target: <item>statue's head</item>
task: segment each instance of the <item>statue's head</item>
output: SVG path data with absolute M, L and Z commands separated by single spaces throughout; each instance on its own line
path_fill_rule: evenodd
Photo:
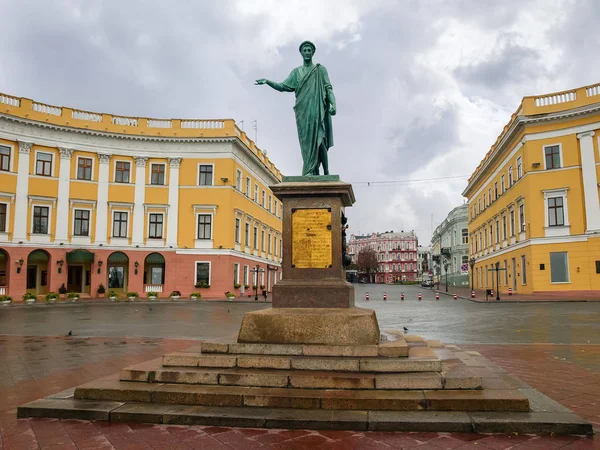
M 312 58 L 312 57 L 316 51 L 316 47 L 312 42 L 307 40 L 307 41 L 302 42 L 299 47 L 299 50 L 301 54 L 302 54 L 304 59 L 308 59 Z

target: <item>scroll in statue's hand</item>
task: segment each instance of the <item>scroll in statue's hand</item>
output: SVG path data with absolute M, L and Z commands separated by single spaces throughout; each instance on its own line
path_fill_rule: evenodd
M 259 79 L 255 81 L 255 85 L 262 85 L 266 84 L 267 80 L 263 78 Z
M 329 104 L 329 112 L 331 116 L 335 116 L 336 114 L 336 106 L 332 104 Z

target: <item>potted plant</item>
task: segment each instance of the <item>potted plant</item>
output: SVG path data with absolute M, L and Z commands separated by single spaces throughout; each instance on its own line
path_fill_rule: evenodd
M 246 284 L 244 286 L 245 290 L 248 290 L 250 287 L 250 285 Z
M 105 293 L 105 288 L 101 282 L 97 290 L 98 296 L 99 298 L 103 298 Z
M 199 281 L 201 282 L 197 282 L 195 285 L 196 288 L 210 288 L 210 285 L 207 283 L 203 281 Z
M 118 293 L 112 290 L 108 292 L 108 296 L 111 302 L 115 302 L 118 296 Z
M 225 293 L 226 298 L 230 301 L 235 298 L 235 294 L 232 293 L 228 291 L 226 292 Z
M 55 292 L 49 292 L 46 296 L 46 302 L 50 304 L 54 304 L 57 300 L 59 298 L 59 294 Z
M 59 293 L 62 297 L 63 299 L 65 296 L 66 293 L 67 295 L 67 288 L 66 288 L 64 283 L 62 283 L 58 290 Z
M 72 302 L 77 302 L 79 299 L 79 293 L 75 292 L 69 292 L 67 295 L 67 299 L 71 301 Z
M 265 285 L 260 285 L 260 289 L 261 291 L 265 289 Z
M 127 296 L 130 302 L 132 302 L 139 298 L 139 294 L 136 292 L 129 292 L 128 291 Z
M 25 293 L 22 297 L 23 301 L 27 304 L 34 304 L 36 301 L 36 297 L 34 294 L 30 293 Z
M 5 306 L 9 305 L 12 301 L 12 297 L 7 295 L 1 295 L 0 298 L 0 305 L 1 303 L 4 307 Z
M 175 301 L 179 299 L 181 295 L 181 292 L 177 290 L 173 290 L 170 295 L 171 299 Z
M 149 301 L 155 301 L 158 297 L 158 292 L 150 291 L 148 292 L 147 293 L 147 297 Z
M 198 292 L 192 292 L 190 295 L 190 299 L 193 300 L 197 300 L 201 298 L 201 294 Z
M 239 283 L 234 283 L 234 289 L 239 289 L 241 286 Z

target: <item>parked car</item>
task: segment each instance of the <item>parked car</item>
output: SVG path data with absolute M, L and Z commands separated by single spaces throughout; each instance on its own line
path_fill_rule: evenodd
M 426 280 L 422 281 L 421 286 L 424 287 L 433 287 L 434 283 L 433 284 L 433 280 L 429 279 L 430 280 Z

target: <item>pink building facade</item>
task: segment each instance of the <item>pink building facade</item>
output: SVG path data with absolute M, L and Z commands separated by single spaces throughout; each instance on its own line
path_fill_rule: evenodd
M 404 232 L 405 231 L 395 233 L 392 231 L 381 233 L 375 233 L 368 235 L 351 235 L 348 245 L 350 255 L 355 263 L 361 250 L 368 248 L 373 249 L 377 255 L 378 266 L 376 274 L 371 274 L 371 278 L 370 282 L 383 283 L 389 284 L 410 281 L 416 281 L 418 274 L 418 238 L 414 231 Z

